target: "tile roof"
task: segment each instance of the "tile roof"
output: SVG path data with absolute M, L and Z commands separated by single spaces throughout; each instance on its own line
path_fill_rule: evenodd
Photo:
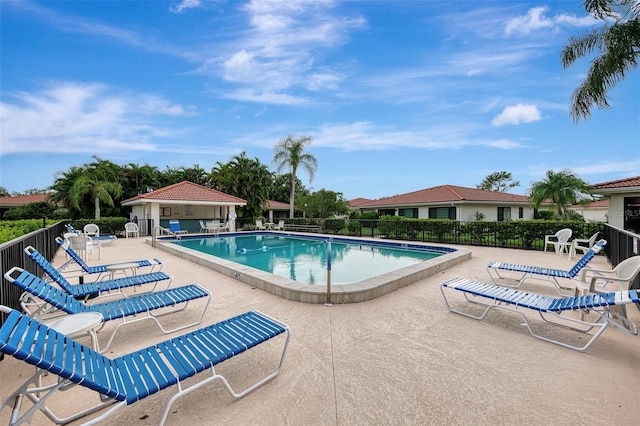
M 576 204 L 569 207 L 570 209 L 591 208 L 608 208 L 609 206 L 609 201 L 610 200 L 606 199 L 604 200 L 600 200 L 588 203 Z
M 290 207 L 290 205 L 291 204 L 273 200 L 268 200 L 268 207 L 274 209 L 287 209 L 287 211 Z
M 494 191 L 489 191 L 451 185 L 442 185 L 417 191 L 380 199 L 370 202 L 360 207 L 367 207 L 393 205 L 401 205 L 467 201 L 488 202 L 515 202 L 528 203 L 530 199 L 526 196 Z
M 362 206 L 360 205 L 365 205 L 374 201 L 375 200 L 364 198 L 356 198 L 348 201 L 348 205 L 353 208 L 356 208 Z
M 54 193 L 46 193 L 44 194 L 35 194 L 15 196 L 5 197 L 0 197 L 0 205 L 7 207 L 16 206 L 20 206 L 35 202 L 42 202 L 47 200 Z
M 166 200 L 183 201 L 187 202 L 192 201 L 215 202 L 228 203 L 245 204 L 246 200 L 212 189 L 187 181 L 178 183 L 127 199 L 122 201 L 122 203 L 129 203 L 136 200 Z
M 611 181 L 595 184 L 590 187 L 593 189 L 600 189 L 617 188 L 636 187 L 640 187 L 640 176 L 635 176 L 637 177 L 632 177 L 624 179 L 617 180 Z

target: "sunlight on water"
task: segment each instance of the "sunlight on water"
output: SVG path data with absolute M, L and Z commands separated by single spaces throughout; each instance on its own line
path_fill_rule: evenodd
M 327 275 L 327 240 L 317 239 L 308 239 L 269 235 L 259 235 L 255 235 L 192 239 L 185 239 L 175 244 L 248 266 L 299 282 L 309 284 L 326 285 Z M 426 250 L 394 248 L 360 243 L 349 243 L 332 241 L 331 274 L 331 284 L 336 285 L 354 283 L 440 256 L 442 252 Z

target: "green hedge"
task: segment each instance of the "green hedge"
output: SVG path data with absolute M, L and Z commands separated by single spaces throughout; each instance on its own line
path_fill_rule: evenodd
M 24 219 L 22 220 L 4 220 L 0 221 L 0 244 L 22 236 L 29 233 L 43 228 L 43 219 Z M 47 220 L 45 224 L 48 226 L 58 222 L 54 220 Z
M 99 227 L 101 235 L 113 235 L 124 231 L 124 226 L 129 220 L 128 218 L 120 217 L 105 217 L 98 220 L 92 219 L 84 219 L 74 220 L 69 222 L 74 229 L 82 231 L 85 225 L 90 224 L 95 224 Z

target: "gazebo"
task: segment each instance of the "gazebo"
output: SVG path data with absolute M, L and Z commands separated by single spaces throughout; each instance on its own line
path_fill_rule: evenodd
M 180 228 L 193 232 L 198 232 L 200 228 L 199 221 L 206 220 L 218 219 L 224 222 L 229 219 L 230 230 L 235 230 L 236 208 L 246 205 L 246 200 L 187 181 L 178 183 L 130 198 L 121 202 L 121 206 L 131 206 L 132 210 L 130 218 L 135 221 L 147 220 L 156 225 L 168 228 L 168 220 L 180 220 Z M 148 234 L 152 230 L 148 229 Z

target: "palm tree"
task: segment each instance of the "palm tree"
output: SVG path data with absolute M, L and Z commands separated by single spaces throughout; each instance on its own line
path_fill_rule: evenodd
M 86 195 L 92 195 L 94 203 L 95 219 L 100 220 L 100 203 L 101 201 L 110 206 L 114 206 L 114 198 L 120 197 L 122 193 L 122 187 L 120 183 L 113 179 L 109 179 L 105 170 L 99 167 L 97 167 L 79 176 L 74 182 L 69 195 L 72 205 L 80 211 L 80 203 Z
M 273 161 L 278 172 L 288 167 L 290 175 L 289 177 L 290 195 L 290 217 L 294 218 L 295 185 L 298 167 L 305 169 L 309 175 L 310 181 L 312 180 L 317 169 L 317 159 L 311 154 L 304 152 L 307 145 L 310 145 L 313 140 L 311 136 L 305 135 L 294 137 L 289 135 L 277 144 L 274 149 L 275 152 Z
M 578 38 L 570 37 L 568 45 L 564 47 L 561 56 L 562 65 L 566 70 L 579 58 L 588 57 L 595 53 L 600 55 L 591 61 L 591 66 L 585 80 L 571 95 L 571 115 L 575 123 L 582 119 L 590 118 L 592 105 L 596 105 L 600 109 L 609 108 L 607 93 L 633 69 L 637 67 L 640 54 L 640 3 L 635 0 L 584 0 L 585 10 L 596 18 L 606 22 L 603 26 Z
M 555 205 L 557 214 L 561 218 L 566 217 L 568 212 L 567 207 L 574 204 L 579 200 L 590 196 L 590 186 L 584 181 L 567 170 L 556 172 L 550 170 L 546 172 L 546 179 L 533 183 L 529 191 L 531 199 L 532 206 L 537 209 L 546 199 L 551 199 Z
M 251 159 L 247 158 L 245 151 L 238 155 L 234 156 L 230 162 L 225 164 L 218 163 L 212 170 L 211 177 L 216 189 L 229 194 L 247 200 L 247 205 L 239 209 L 241 216 L 247 218 L 260 216 L 267 203 L 269 194 L 271 190 L 273 176 L 266 166 L 260 163 L 257 158 Z

